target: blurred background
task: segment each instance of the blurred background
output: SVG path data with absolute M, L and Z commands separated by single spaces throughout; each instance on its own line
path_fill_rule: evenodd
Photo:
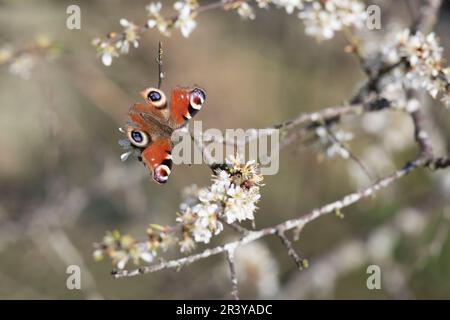
M 4 65 L 0 70 L 0 294 L 1 299 L 157 299 L 230 298 L 231 285 L 225 260 L 222 256 L 206 259 L 176 272 L 170 270 L 129 279 L 115 280 L 109 275 L 113 266 L 109 260 L 96 263 L 92 256 L 94 242 L 100 241 L 106 231 L 116 229 L 139 238 L 144 237 L 148 223 L 173 224 L 183 188 L 193 183 L 201 186 L 209 184 L 210 170 L 207 166 L 176 166 L 168 184 L 162 187 L 152 182 L 145 168 L 135 160 L 120 162 L 119 127 L 124 124 L 129 106 L 140 99 L 137 92 L 157 82 L 157 69 L 154 60 L 159 40 L 163 40 L 165 77 L 162 88 L 167 91 L 175 85 L 200 85 L 208 91 L 206 105 L 196 118 L 203 121 L 203 128 L 260 128 L 284 121 L 300 113 L 337 105 L 350 98 L 364 79 L 356 59 L 343 51 L 345 43 L 342 37 L 321 43 L 305 35 L 302 21 L 279 10 L 257 10 L 255 21 L 243 21 L 235 12 L 209 11 L 198 16 L 198 26 L 187 40 L 176 31 L 169 39 L 154 31 L 144 33 L 139 49 L 131 49 L 129 54 L 114 60 L 111 67 L 103 66 L 91 44 L 92 39 L 120 29 L 119 18 L 125 18 L 136 23 L 145 21 L 147 1 L 13 1 L 0 1 L 0 45 L 20 46 L 42 36 L 57 41 L 62 50 L 56 58 L 38 60 L 28 80 L 12 75 Z M 275 298 L 298 299 L 321 298 L 341 299 L 450 298 L 450 171 L 435 172 L 418 170 L 372 198 L 345 209 L 344 218 L 328 215 L 307 225 L 294 248 L 311 263 L 307 270 L 299 272 L 277 237 L 268 238 L 241 248 L 237 253 L 237 264 L 242 298 Z M 273 225 L 301 214 L 368 184 L 356 163 L 338 157 L 323 160 L 317 148 L 294 143 L 281 151 L 279 174 L 266 177 L 256 218 L 257 228 Z M 412 125 L 407 115 L 390 111 L 347 119 L 338 129 L 354 133 L 349 146 L 371 171 L 380 177 L 395 170 L 417 154 Z M 449 110 L 428 99 L 427 110 L 435 122 L 430 133 L 437 152 L 447 155 L 450 130 Z M 373 31 L 375 37 L 382 37 L 391 22 L 405 27 L 412 21 L 405 1 L 382 1 L 383 30 Z M 448 61 L 450 57 L 450 5 L 446 0 L 436 29 Z M 80 4 L 82 21 L 81 30 L 67 30 L 66 9 L 69 4 Z M 372 264 L 380 265 L 382 272 L 382 290 L 368 290 L 366 267 Z M 68 290 L 66 268 L 73 263 L 81 267 L 82 290 Z M 228 230 L 209 245 L 219 244 L 237 235 Z M 176 256 L 170 250 L 165 256 Z

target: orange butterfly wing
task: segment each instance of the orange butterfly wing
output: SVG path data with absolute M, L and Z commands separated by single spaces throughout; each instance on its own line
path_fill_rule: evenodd
M 203 104 L 206 97 L 205 93 L 202 89 L 198 88 L 191 89 L 179 87 L 175 87 L 172 91 L 170 99 L 170 118 L 174 121 L 176 126 L 179 127 L 184 124 L 187 120 L 191 119 L 201 108 Z
M 171 153 L 172 147 L 170 139 L 166 138 L 162 138 L 152 142 L 148 147 L 144 149 L 141 155 L 143 161 L 147 167 L 151 170 L 153 178 L 155 181 L 161 184 L 166 183 L 171 172 L 172 166 Z

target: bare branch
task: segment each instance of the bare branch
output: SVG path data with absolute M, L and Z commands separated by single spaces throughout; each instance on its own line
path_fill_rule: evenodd
M 239 300 L 238 289 L 238 281 L 237 279 L 235 266 L 234 259 L 234 249 L 228 249 L 226 253 L 227 259 L 228 265 L 229 263 L 231 281 L 232 283 L 232 289 L 231 294 L 234 298 L 235 300 Z
M 159 41 L 158 46 L 158 55 L 156 59 L 156 62 L 158 66 L 158 89 L 160 89 L 162 84 L 162 79 L 164 78 L 164 74 L 162 70 L 163 61 L 162 60 L 163 51 L 162 47 L 162 43 L 163 42 Z
M 278 231 L 277 234 L 281 241 L 288 251 L 289 256 L 291 256 L 295 262 L 298 268 L 298 269 L 302 270 L 305 268 L 307 268 L 308 264 L 307 260 L 300 257 L 297 253 L 293 247 L 291 242 L 287 237 L 283 231 Z

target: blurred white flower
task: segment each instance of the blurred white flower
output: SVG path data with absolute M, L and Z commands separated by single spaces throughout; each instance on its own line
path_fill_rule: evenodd
M 362 116 L 361 123 L 362 127 L 365 131 L 370 133 L 373 134 L 380 134 L 387 127 L 388 119 L 388 114 L 384 113 L 379 113 L 373 112 L 375 113 L 366 113 Z
M 426 220 L 424 216 L 424 213 L 414 208 L 405 208 L 398 213 L 395 218 L 395 223 L 397 228 L 407 235 L 414 236 L 419 236 L 424 229 L 426 225 Z
M 196 13 L 195 11 L 198 7 L 198 3 L 195 1 L 184 0 L 186 1 L 178 1 L 174 3 L 174 8 L 178 13 L 178 15 L 175 23 L 175 27 L 180 29 L 183 36 L 187 38 L 197 25 L 197 22 L 195 21 Z
M 180 248 L 180 252 L 184 253 L 188 253 L 194 249 L 195 247 L 195 243 L 193 239 L 189 235 L 185 235 L 181 241 L 179 243 Z
M 110 66 L 112 63 L 113 58 L 115 58 L 119 56 L 119 54 L 116 47 L 112 45 L 109 41 L 102 41 L 99 39 L 94 39 L 93 43 L 97 48 L 97 53 L 98 55 L 101 59 L 102 63 L 106 66 Z
M 393 228 L 389 226 L 385 226 L 379 228 L 372 234 L 368 240 L 367 247 L 368 253 L 374 261 L 380 261 L 389 258 L 392 254 L 394 247 L 397 242 L 399 236 L 397 231 Z
M 367 15 L 364 4 L 360 1 L 356 0 L 329 0 L 327 1 L 313 1 L 311 5 L 306 6 L 303 10 L 299 12 L 298 17 L 304 22 L 306 34 L 316 37 L 319 40 L 327 40 L 333 38 L 335 32 L 342 30 L 344 26 L 349 27 L 361 28 L 363 25 Z
M 256 241 L 241 247 L 235 252 L 235 256 L 236 272 L 239 277 L 239 282 L 241 286 L 252 287 L 256 287 L 258 297 L 262 299 L 268 299 L 276 296 L 279 290 L 279 268 L 277 262 L 268 248 L 261 241 Z
M 289 14 L 293 13 L 295 9 L 299 10 L 303 8 L 303 1 L 301 0 L 272 0 L 272 3 L 277 6 L 285 8 L 286 12 Z
M 150 18 L 148 19 L 146 24 L 147 28 L 152 28 L 157 27 L 157 28 L 161 33 L 165 35 L 169 35 L 170 34 L 168 28 L 168 22 L 160 13 L 160 12 L 162 8 L 162 3 L 160 2 L 153 2 L 146 6 L 146 10 Z
M 10 46 L 8 45 L 6 45 L 0 48 L 0 64 L 2 64 L 8 61 L 12 58 L 14 53 L 14 49 Z
M 316 128 L 316 133 L 319 138 L 320 145 L 319 143 L 320 148 L 325 148 L 325 156 L 328 158 L 332 158 L 336 156 L 339 156 L 345 159 L 349 158 L 350 155 L 348 150 L 344 147 L 344 143 L 345 143 L 353 139 L 353 133 L 340 130 L 332 135 L 330 133 L 325 127 L 321 126 L 321 127 Z
M 237 10 L 238 14 L 243 18 L 252 20 L 255 19 L 255 15 L 253 9 L 247 2 L 242 2 L 244 3 L 241 3 Z
M 259 8 L 268 8 L 270 3 L 272 3 L 272 0 L 256 0 L 257 3 Z
M 116 47 L 120 52 L 122 54 L 126 54 L 129 52 L 130 44 L 134 46 L 136 49 L 139 45 L 139 29 L 137 25 L 125 19 L 121 19 L 120 22 L 121 25 L 124 29 L 123 34 L 123 38 L 116 43 Z
M 149 15 L 154 16 L 158 15 L 160 12 L 162 8 L 162 3 L 160 2 L 152 2 L 145 7 Z
M 31 71 L 35 63 L 33 56 L 28 54 L 23 54 L 13 60 L 9 67 L 9 72 L 14 75 L 16 75 L 25 79 L 29 79 L 31 75 Z

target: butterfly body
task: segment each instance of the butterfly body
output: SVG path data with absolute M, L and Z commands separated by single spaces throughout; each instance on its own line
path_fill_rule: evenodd
M 171 93 L 169 101 L 161 90 L 154 88 L 148 88 L 139 93 L 145 99 L 145 103 L 137 103 L 132 106 L 128 112 L 129 122 L 126 128 L 127 137 L 133 147 L 141 151 L 140 158 L 150 171 L 155 181 L 161 184 L 166 183 L 171 173 L 172 167 L 172 159 L 171 152 L 173 145 L 171 139 L 173 131 L 181 127 L 195 115 L 201 108 L 205 100 L 206 96 L 205 92 L 199 88 L 188 88 L 176 87 Z

